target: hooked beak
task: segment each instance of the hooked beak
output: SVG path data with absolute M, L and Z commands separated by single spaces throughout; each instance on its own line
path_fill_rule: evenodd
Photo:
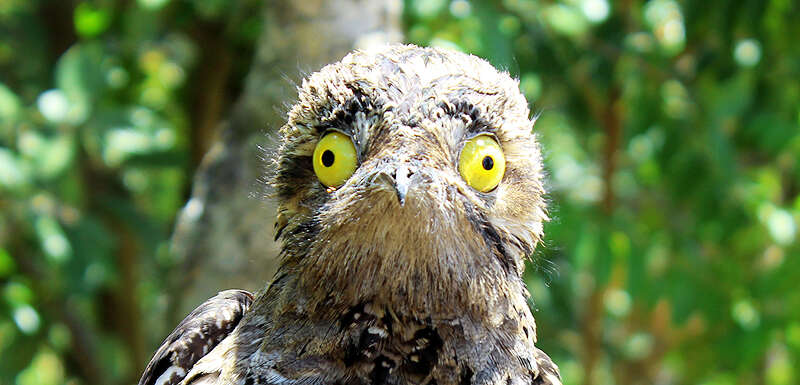
M 402 164 L 396 167 L 393 167 L 386 171 L 382 171 L 379 175 L 379 179 L 381 179 L 393 188 L 396 194 L 400 206 L 404 206 L 409 189 L 413 184 L 415 180 L 411 178 L 415 173 L 416 169 L 405 164 Z

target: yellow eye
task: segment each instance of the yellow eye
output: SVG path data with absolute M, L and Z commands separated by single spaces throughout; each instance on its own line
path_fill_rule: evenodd
M 342 133 L 336 132 L 330 132 L 322 137 L 316 145 L 313 155 L 313 168 L 316 175 L 323 184 L 329 187 L 337 187 L 345 183 L 348 178 L 354 173 L 357 165 L 357 156 L 355 148 L 350 138 Z
M 497 142 L 490 135 L 479 135 L 467 141 L 461 151 L 459 162 L 459 171 L 463 179 L 472 187 L 481 192 L 488 192 L 495 188 L 501 180 L 505 171 L 505 159 L 502 150 Z

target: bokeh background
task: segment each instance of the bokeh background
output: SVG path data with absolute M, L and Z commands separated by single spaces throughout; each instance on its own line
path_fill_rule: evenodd
M 547 241 L 538 249 L 526 274 L 543 349 L 560 365 L 565 384 L 800 384 L 800 249 L 797 242 L 800 200 L 800 4 L 791 0 L 618 1 L 598 0 L 374 0 L 274 0 L 0 0 L 0 384 L 133 384 L 161 339 L 191 308 L 220 289 L 238 287 L 254 290 L 264 285 L 274 268 L 273 203 L 264 198 L 263 176 L 274 130 L 279 127 L 298 80 L 351 49 L 396 40 L 452 48 L 477 54 L 515 76 L 538 118 L 534 129 L 545 149 L 552 220 L 546 227 Z

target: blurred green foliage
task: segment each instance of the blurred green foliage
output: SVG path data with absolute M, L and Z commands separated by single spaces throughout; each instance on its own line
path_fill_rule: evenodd
M 69 383 L 114 384 L 135 382 L 155 342 L 162 338 L 171 326 L 153 329 L 161 320 L 153 317 L 165 304 L 165 277 L 173 262 L 167 245 L 176 212 L 187 198 L 193 170 L 200 158 L 194 152 L 199 132 L 193 128 L 203 123 L 191 112 L 204 106 L 200 95 L 210 95 L 224 104 L 234 99 L 246 74 L 261 22 L 259 1 L 171 1 L 165 0 L 113 1 L 80 1 L 10 0 L 0 2 L 0 358 L 0 384 L 43 385 Z M 231 80 L 214 90 L 207 87 L 215 70 Z M 233 65 L 209 69 L 208 56 L 227 57 Z
M 527 275 L 543 348 L 560 364 L 566 384 L 793 384 L 800 381 L 800 248 L 797 241 L 800 216 L 800 61 L 800 5 L 789 0 L 626 1 L 588 0 L 536 1 L 407 0 L 403 5 L 407 40 L 416 44 L 445 46 L 477 54 L 517 77 L 538 118 L 535 129 L 544 146 L 549 177 L 552 222 L 546 226 L 547 237 Z M 152 328 L 165 304 L 165 277 L 175 263 L 167 245 L 177 210 L 188 196 L 192 173 L 213 133 L 196 129 L 225 117 L 199 113 L 211 98 L 227 106 L 240 90 L 261 27 L 258 0 L 195 0 L 79 1 L 7 0 L 0 2 L 0 358 L 0 384 L 134 383 L 153 346 L 173 325 Z M 226 82 L 213 80 L 222 71 Z

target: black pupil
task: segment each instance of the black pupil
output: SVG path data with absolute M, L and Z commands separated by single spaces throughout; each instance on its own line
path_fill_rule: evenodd
M 483 158 L 482 163 L 483 168 L 488 171 L 492 169 L 494 165 L 494 161 L 493 160 L 490 156 L 487 156 Z
M 333 165 L 335 158 L 334 153 L 330 150 L 325 150 L 322 155 L 321 158 L 322 163 L 325 167 L 329 167 Z

